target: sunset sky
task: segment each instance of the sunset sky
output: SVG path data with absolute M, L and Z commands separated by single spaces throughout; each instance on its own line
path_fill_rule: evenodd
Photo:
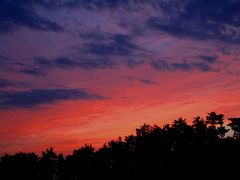
M 145 123 L 163 125 L 181 117 L 191 120 L 198 115 L 205 117 L 208 112 L 214 111 L 225 114 L 225 118 L 240 116 L 240 1 L 234 0 L 107 0 L 0 0 L 0 155 L 22 151 L 33 151 L 39 153 L 52 145 L 57 152 L 67 154 L 85 144 L 91 144 L 95 147 L 99 147 L 109 140 L 134 133 L 136 128 Z

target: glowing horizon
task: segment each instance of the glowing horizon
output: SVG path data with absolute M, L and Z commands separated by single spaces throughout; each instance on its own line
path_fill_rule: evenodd
M 121 0 L 115 2 L 104 0 L 98 3 L 94 1 L 85 2 L 79 1 L 24 1 L 18 2 L 3 0 L 0 4 L 0 65 L 0 154 L 11 153 L 22 151 L 40 152 L 51 146 L 58 152 L 67 154 L 85 144 L 91 144 L 95 147 L 99 147 L 109 140 L 135 133 L 135 129 L 144 123 L 163 125 L 180 117 L 187 118 L 188 122 L 198 115 L 205 118 L 206 113 L 213 111 L 224 114 L 226 118 L 239 117 L 240 97 L 240 80 L 239 71 L 240 63 L 239 54 L 240 26 L 238 22 L 240 15 L 238 7 L 240 3 L 228 0 L 223 3 L 212 1 L 189 0 L 185 1 L 166 0 L 162 1 L 127 1 Z

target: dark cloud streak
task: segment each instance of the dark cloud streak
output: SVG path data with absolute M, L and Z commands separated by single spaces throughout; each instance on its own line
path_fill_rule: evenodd
M 32 4 L 33 1 L 28 1 L 22 0 L 24 1 L 6 0 L 2 0 L 0 4 L 0 33 L 7 33 L 15 30 L 19 28 L 20 27 L 26 27 L 31 29 L 36 30 L 50 31 L 59 32 L 63 31 L 63 27 L 56 23 L 37 14 L 33 5 Z
M 4 89 L 2 88 L 15 87 L 21 87 L 25 88 L 27 87 L 31 87 L 31 85 L 27 83 L 19 82 L 7 79 L 1 78 L 0 79 L 0 88 Z
M 146 79 L 141 79 L 140 81 L 145 84 L 147 85 L 151 85 L 156 84 L 156 82 L 152 80 Z
M 38 65 L 43 68 L 53 68 L 57 67 L 62 69 L 80 68 L 89 70 L 94 69 L 101 68 L 99 69 L 109 68 L 113 68 L 117 66 L 117 63 L 113 61 L 109 58 L 108 57 L 98 58 L 75 58 L 74 60 L 70 58 L 66 57 L 62 56 L 64 57 L 52 58 L 54 59 L 49 59 L 42 57 L 37 57 L 36 60 L 37 65 Z
M 86 54 L 94 54 L 102 56 L 113 55 L 121 56 L 125 56 L 132 55 L 134 51 L 138 49 L 137 45 L 133 44 L 131 41 L 131 37 L 126 35 L 120 34 L 116 34 L 109 36 L 108 34 L 108 37 L 100 36 L 101 34 L 97 37 L 101 38 L 101 40 L 98 40 L 98 38 L 91 42 L 85 43 L 82 48 L 79 49 L 80 52 Z M 94 37 L 97 35 L 95 34 L 91 35 Z
M 36 106 L 43 104 L 50 104 L 55 103 L 59 101 L 70 100 L 78 100 L 83 99 L 92 100 L 97 99 L 101 99 L 105 98 L 101 96 L 96 94 L 92 94 L 87 92 L 83 90 L 75 89 L 34 89 L 30 91 L 20 92 L 1 92 L 0 95 L 0 108 L 3 109 L 25 108 L 30 108 L 30 109 Z
M 171 34 L 180 38 L 194 38 L 202 40 L 218 40 L 230 43 L 239 43 L 240 39 L 240 1 L 226 0 L 222 1 L 212 0 L 179 0 L 181 1 L 165 1 L 165 5 L 160 7 L 164 13 L 165 17 L 161 17 L 155 16 L 151 17 L 146 21 L 146 25 L 151 29 L 164 32 Z M 172 2 L 176 2 L 177 4 L 181 4 L 181 6 L 172 6 Z
M 209 64 L 203 62 L 197 63 L 185 62 L 187 61 L 179 62 L 169 63 L 164 60 L 151 60 L 149 63 L 150 66 L 157 70 L 162 71 L 180 71 L 191 72 L 195 69 L 199 70 L 203 72 L 206 72 L 214 70 L 209 66 Z
M 0 81 L 0 88 L 4 88 L 12 86 L 15 86 L 15 83 L 14 82 L 7 79 L 5 79 L 1 78 Z
M 201 55 L 199 56 L 198 57 L 198 58 L 209 63 L 215 63 L 216 62 L 218 57 L 216 56 L 209 56 Z
M 42 69 L 38 68 L 24 68 L 26 69 L 21 69 L 19 72 L 30 75 L 38 75 L 36 76 L 41 75 L 45 75 L 45 74 Z

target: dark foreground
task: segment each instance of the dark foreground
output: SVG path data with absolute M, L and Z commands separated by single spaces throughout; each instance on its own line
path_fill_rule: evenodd
M 41 157 L 33 153 L 25 153 L 21 152 L 14 155 L 6 155 L 1 157 L 0 166 L 0 180 L 70 180 L 93 179 L 168 179 L 176 178 L 179 179 L 183 178 L 196 179 L 213 179 L 222 178 L 230 179 L 234 177 L 238 179 L 240 170 L 240 118 L 231 118 L 227 128 L 223 115 L 212 112 L 204 120 L 197 116 L 190 126 L 183 118 L 174 121 L 171 125 L 167 125 L 160 127 L 156 125 L 152 126 L 145 124 L 136 130 L 136 135 L 132 135 L 110 141 L 97 151 L 90 145 L 86 145 L 80 149 L 74 150 L 72 154 L 65 157 L 61 154 L 56 154 L 52 148 L 48 149 L 42 153 Z M 227 137 L 225 135 L 231 127 L 232 137 Z

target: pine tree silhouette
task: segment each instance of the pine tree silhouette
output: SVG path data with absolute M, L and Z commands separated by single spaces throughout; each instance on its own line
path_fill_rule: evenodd
M 155 125 L 144 124 L 139 128 L 136 129 L 136 135 L 131 135 L 107 142 L 102 147 L 97 150 L 90 145 L 86 145 L 75 150 L 69 155 L 65 157 L 61 154 L 56 154 L 52 148 L 43 151 L 40 158 L 34 153 L 17 153 L 14 155 L 4 155 L 0 160 L 0 180 L 7 180 L 21 179 L 28 180 L 70 180 L 93 179 L 126 179 L 130 178 L 135 179 L 158 179 L 189 178 L 193 179 L 202 178 L 219 178 L 223 177 L 223 169 L 228 178 L 238 175 L 240 156 L 240 118 L 230 118 L 228 126 L 230 126 L 233 132 L 233 137 L 225 137 L 227 130 L 224 119 L 224 115 L 211 112 L 203 119 L 197 116 L 190 125 L 186 119 L 182 118 L 174 120 L 172 124 L 167 124 L 162 127 Z

